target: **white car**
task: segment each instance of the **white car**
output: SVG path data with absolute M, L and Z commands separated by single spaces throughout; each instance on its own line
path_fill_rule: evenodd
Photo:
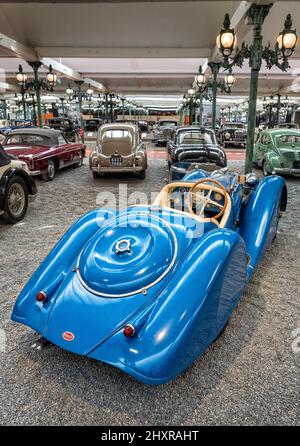
M 22 220 L 26 214 L 29 200 L 33 201 L 36 197 L 37 191 L 36 185 L 34 181 L 30 176 L 28 168 L 26 163 L 18 160 L 14 159 L 6 153 L 0 144 L 0 218 L 4 220 L 7 223 L 16 223 Z

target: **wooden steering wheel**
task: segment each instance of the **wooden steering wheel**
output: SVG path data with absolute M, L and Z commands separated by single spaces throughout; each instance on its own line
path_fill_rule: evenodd
M 187 196 L 187 205 L 190 213 L 199 217 L 203 217 L 205 209 L 207 205 L 211 205 L 216 207 L 220 209 L 220 212 L 212 218 L 208 220 L 216 220 L 223 215 L 227 206 L 228 202 L 228 197 L 227 192 L 224 186 L 218 181 L 214 179 L 203 178 L 198 181 L 194 183 L 192 187 L 191 187 Z M 221 204 L 215 201 L 210 198 L 213 191 L 217 193 L 221 193 L 224 197 L 224 202 L 225 203 Z M 193 204 L 196 200 L 197 203 L 199 199 L 202 205 L 199 213 L 195 213 L 193 209 Z M 208 183 L 213 183 L 218 187 L 211 187 Z M 209 191 L 205 196 L 204 191 Z

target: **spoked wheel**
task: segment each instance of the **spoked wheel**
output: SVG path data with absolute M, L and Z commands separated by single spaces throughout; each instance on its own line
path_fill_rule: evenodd
M 262 168 L 264 176 L 266 176 L 270 175 L 269 170 L 268 172 L 267 162 L 265 159 L 262 164 Z
M 4 213 L 1 217 L 8 223 L 13 224 L 18 222 L 22 220 L 26 213 L 28 205 L 28 191 L 27 186 L 25 182 L 22 178 L 18 177 L 13 177 L 9 182 L 7 189 L 7 193 L 5 197 L 4 204 Z
M 46 181 L 51 181 L 54 179 L 56 172 L 56 165 L 53 159 L 48 161 L 47 172 L 41 177 Z

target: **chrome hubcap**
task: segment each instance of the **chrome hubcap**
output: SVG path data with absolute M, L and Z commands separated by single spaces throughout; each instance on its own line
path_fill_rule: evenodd
M 21 214 L 24 208 L 25 204 L 25 193 L 23 188 L 20 184 L 16 183 L 11 185 L 8 192 L 8 206 L 9 210 L 13 215 L 18 216 Z
M 55 173 L 55 167 L 53 162 L 50 162 L 48 165 L 48 176 L 51 178 L 53 178 Z

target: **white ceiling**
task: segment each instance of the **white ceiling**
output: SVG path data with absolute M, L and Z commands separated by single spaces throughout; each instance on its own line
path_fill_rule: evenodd
M 164 104 L 171 98 L 179 98 L 189 87 L 200 64 L 205 64 L 206 60 L 216 57 L 215 39 L 222 25 L 224 14 L 229 13 L 236 27 L 240 41 L 244 40 L 250 42 L 252 37 L 251 27 L 245 25 L 243 15 L 250 3 L 246 1 L 139 1 L 113 0 L 80 2 L 68 0 L 60 1 L 44 2 L 0 2 L 0 28 L 2 35 L 9 37 L 26 46 L 31 53 L 36 53 L 38 57 L 50 57 L 81 75 L 102 83 L 109 89 L 122 94 L 143 96 L 146 102 L 152 101 L 155 94 L 158 103 Z M 300 54 L 298 45 L 288 73 L 283 73 L 278 69 L 267 70 L 263 64 L 260 74 L 259 95 L 271 94 L 278 92 L 300 94 Z M 270 41 L 272 46 L 282 28 L 286 14 L 291 12 L 295 27 L 300 28 L 300 1 L 275 1 L 263 27 L 264 42 Z M 33 72 L 24 60 L 16 58 L 16 53 L 2 43 L 0 34 L 0 81 L 15 85 L 15 73 L 20 62 L 27 73 Z M 242 69 L 235 69 L 237 81 L 233 91 L 235 96 L 248 96 L 250 71 L 247 61 Z M 57 87 L 58 93 L 64 91 L 70 81 L 60 76 L 60 82 Z M 270 3 L 257 0 L 256 3 Z

